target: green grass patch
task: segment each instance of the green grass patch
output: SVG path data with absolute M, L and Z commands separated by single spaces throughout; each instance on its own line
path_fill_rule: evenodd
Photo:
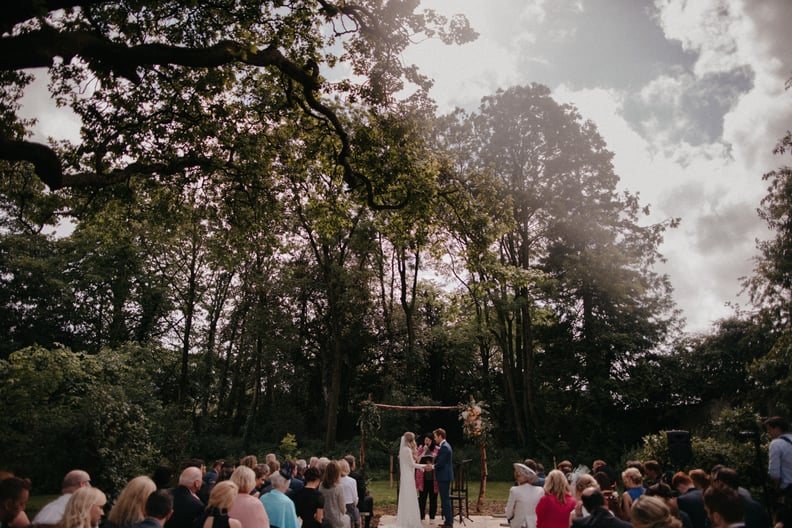
M 386 480 L 369 480 L 368 485 L 369 491 L 374 500 L 375 508 L 379 505 L 397 505 L 397 490 L 395 480 L 391 488 L 390 481 Z M 512 482 L 496 482 L 488 481 L 485 494 L 485 501 L 507 501 Z M 480 483 L 479 481 L 469 482 L 469 489 L 470 503 L 474 504 L 478 498 Z

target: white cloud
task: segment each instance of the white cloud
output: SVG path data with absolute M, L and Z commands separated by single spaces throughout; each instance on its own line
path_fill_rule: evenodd
M 723 71 L 748 66 L 754 74 L 752 89 L 741 97 L 730 111 L 724 117 L 723 139 L 733 147 L 733 155 L 744 168 L 758 176 L 778 163 L 770 154 L 775 143 L 789 127 L 792 116 L 789 94 L 784 92 L 784 82 L 792 69 L 792 56 L 788 53 L 792 43 L 792 34 L 787 26 L 792 18 L 792 2 L 785 0 L 699 0 L 695 2 L 680 2 L 676 0 L 663 0 L 657 2 L 663 27 L 669 37 L 681 40 L 685 46 L 702 52 L 695 66 L 695 73 L 702 77 L 706 72 Z
M 701 75 L 714 72 L 729 71 L 745 63 L 736 39 L 746 31 L 746 26 L 751 24 L 740 16 L 740 0 L 698 0 L 694 2 L 685 2 L 677 0 L 656 0 L 661 24 L 668 38 L 679 40 L 685 49 L 696 52 L 699 56 L 695 68 L 696 74 Z
M 29 71 L 36 77 L 26 89 L 21 102 L 22 107 L 19 113 L 20 117 L 27 119 L 36 119 L 37 123 L 32 127 L 33 141 L 47 143 L 48 139 L 79 141 L 80 135 L 80 122 L 78 116 L 68 108 L 63 107 L 59 108 L 51 97 L 48 88 L 49 77 L 46 69 L 38 69 Z
M 558 102 L 571 102 L 578 108 L 582 116 L 595 122 L 608 147 L 614 154 L 614 168 L 621 179 L 620 187 L 640 194 L 642 204 L 652 204 L 652 213 L 646 222 L 658 222 L 671 218 L 682 218 L 681 227 L 667 232 L 660 250 L 668 260 L 658 268 L 669 275 L 675 290 L 674 296 L 687 319 L 689 331 L 705 331 L 714 320 L 730 315 L 731 309 L 724 304 L 736 299 L 741 287 L 738 278 L 751 273 L 755 237 L 766 235 L 755 212 L 761 189 L 755 185 L 758 175 L 744 172 L 744 167 L 731 158 L 725 145 L 720 142 L 697 145 L 676 141 L 670 149 L 674 134 L 663 135 L 658 127 L 658 134 L 642 135 L 624 118 L 625 93 L 614 90 L 595 89 L 575 90 L 560 85 L 553 93 Z M 656 92 L 673 101 L 684 88 L 684 82 L 661 78 L 646 89 L 646 94 Z

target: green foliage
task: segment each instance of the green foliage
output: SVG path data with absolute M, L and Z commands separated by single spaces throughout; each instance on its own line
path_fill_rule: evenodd
M 360 403 L 361 408 L 358 419 L 357 425 L 363 433 L 369 436 L 376 434 L 380 429 L 382 425 L 381 413 L 378 407 L 377 408 L 369 398 Z
M 64 474 L 75 467 L 85 468 L 94 476 L 96 484 L 112 495 L 118 492 L 132 476 L 149 472 L 160 455 L 157 448 L 165 439 L 152 436 L 160 417 L 157 403 L 145 389 L 148 384 L 147 366 L 137 362 L 140 356 L 134 346 L 118 350 L 105 350 L 96 355 L 73 352 L 65 347 L 49 350 L 36 346 L 15 352 L 0 365 L 2 380 L 0 395 L 3 416 L 2 433 L 7 440 L 1 456 L 10 466 L 21 468 L 44 490 L 57 490 Z
M 627 453 L 625 460 L 635 459 L 640 460 L 657 460 L 666 469 L 672 471 L 680 470 L 687 471 L 697 468 L 701 468 L 708 472 L 716 465 L 721 464 L 736 470 L 741 477 L 743 485 L 756 491 L 760 489 L 763 481 L 763 467 L 757 467 L 757 453 L 753 444 L 735 435 L 730 438 L 703 437 L 692 435 L 691 439 L 692 459 L 685 467 L 676 467 L 672 464 L 665 430 L 657 433 L 644 436 L 642 448 Z
M 284 458 L 293 460 L 298 458 L 301 456 L 300 451 L 298 448 L 297 440 L 294 434 L 289 433 L 282 438 L 278 447 L 279 447 L 280 452 Z
M 759 409 L 765 410 L 767 416 L 779 415 L 784 416 L 792 416 L 792 333 L 788 330 L 779 336 L 770 349 L 765 355 L 756 358 L 747 368 L 749 379 L 753 384 Z

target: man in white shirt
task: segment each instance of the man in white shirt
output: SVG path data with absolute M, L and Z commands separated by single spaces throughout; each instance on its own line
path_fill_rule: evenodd
M 62 484 L 62 495 L 57 499 L 49 503 L 42 508 L 32 521 L 32 525 L 43 528 L 48 528 L 53 526 L 60 522 L 67 504 L 73 492 L 82 487 L 91 485 L 91 480 L 89 474 L 82 470 L 72 470 L 65 475 Z

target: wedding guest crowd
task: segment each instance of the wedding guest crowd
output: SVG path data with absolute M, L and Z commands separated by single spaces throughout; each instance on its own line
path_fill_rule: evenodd
M 25 511 L 32 487 L 31 482 L 0 471 L 0 528 L 234 528 L 369 528 L 374 506 L 362 476 L 355 471 L 355 458 L 349 455 L 337 461 L 317 456 L 307 460 L 281 460 L 269 453 L 261 464 L 253 454 L 240 459 L 238 465 L 220 458 L 208 469 L 201 459 L 186 461 L 171 488 L 172 467 L 160 465 L 153 474 L 132 477 L 111 504 L 103 492 L 92 486 L 90 474 L 80 469 L 69 470 L 63 478 L 60 497 L 44 505 L 30 522 Z M 776 528 L 792 528 L 787 516 L 792 508 L 792 436 L 785 420 L 775 417 L 764 423 L 771 438 L 768 474 L 777 484 L 780 506 L 773 509 L 774 517 L 742 487 L 737 471 L 719 464 L 708 471 L 702 468 L 666 473 L 657 461 L 628 461 L 621 473 L 621 487 L 612 466 L 598 458 L 588 467 L 565 460 L 545 475 L 542 464 L 531 458 L 513 464 L 515 486 L 510 489 L 504 513 L 510 528 Z M 415 457 L 422 467 L 414 472 L 421 519 L 436 519 L 438 483 L 430 468 L 439 450 L 432 435 L 425 435 Z
M 25 511 L 32 487 L 30 480 L 18 478 L 6 471 L 0 471 L 0 528 L 338 528 L 362 528 L 359 506 L 365 510 L 365 528 L 369 527 L 373 505 L 362 475 L 355 472 L 355 456 L 349 455 L 340 460 L 317 458 L 311 466 L 304 460 L 279 462 L 274 454 L 267 454 L 265 463 L 259 463 L 255 455 L 242 457 L 237 466 L 224 459 L 217 459 L 208 471 L 202 460 L 194 459 L 185 462 L 175 485 L 171 487 L 173 468 L 163 465 L 157 467 L 151 476 L 140 475 L 130 479 L 114 501 L 109 504 L 106 495 L 92 484 L 90 474 L 80 469 L 69 471 L 63 478 L 60 497 L 43 506 L 31 522 Z
M 699 468 L 686 472 L 664 473 L 657 461 L 629 461 L 621 474 L 623 487 L 620 495 L 617 490 L 616 473 L 604 460 L 595 460 L 591 470 L 583 465 L 570 469 L 571 461 L 563 461 L 563 469 L 556 469 L 544 476 L 528 466 L 529 461 L 534 468 L 540 467 L 534 459 L 527 459 L 522 463 L 514 463 L 515 485 L 511 488 L 504 513 L 512 528 L 630 528 L 784 528 L 785 509 L 778 509 L 774 522 L 764 506 L 750 496 L 749 491 L 740 486 L 739 476 L 733 468 L 717 465 L 709 471 Z M 773 475 L 772 459 L 769 474 Z

